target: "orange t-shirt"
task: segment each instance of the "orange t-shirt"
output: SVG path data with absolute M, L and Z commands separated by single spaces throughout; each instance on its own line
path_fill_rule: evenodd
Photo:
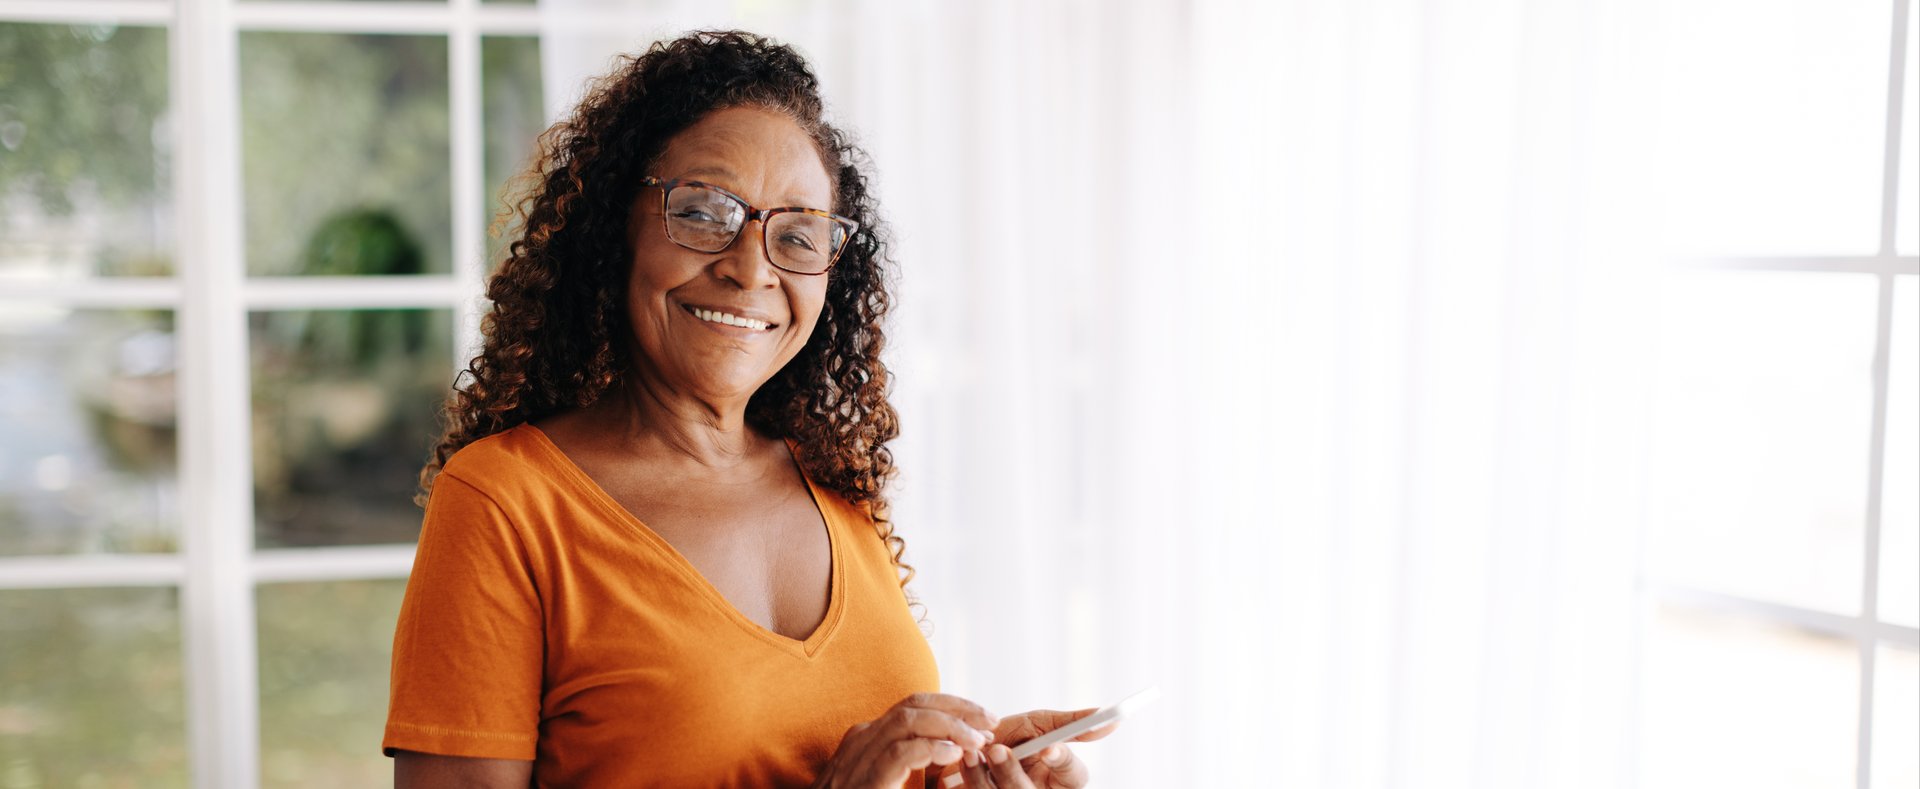
M 849 725 L 873 719 L 908 694 L 939 689 L 934 659 L 905 601 L 887 551 L 866 511 L 807 481 L 827 528 L 832 558 L 829 606 L 821 625 L 803 642 L 772 633 L 738 612 L 682 555 L 613 500 L 535 427 L 523 425 L 473 443 L 453 455 L 435 482 L 395 635 L 389 713 L 382 749 L 534 761 L 535 786 L 807 786 L 830 758 Z

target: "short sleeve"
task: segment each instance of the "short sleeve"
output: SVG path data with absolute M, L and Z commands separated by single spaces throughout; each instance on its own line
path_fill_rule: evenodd
M 492 498 L 461 479 L 442 472 L 433 486 L 395 633 L 391 673 L 389 712 L 382 747 L 389 757 L 398 749 L 443 755 L 528 760 L 535 758 L 540 712 L 544 649 L 544 621 L 529 554 L 508 516 Z

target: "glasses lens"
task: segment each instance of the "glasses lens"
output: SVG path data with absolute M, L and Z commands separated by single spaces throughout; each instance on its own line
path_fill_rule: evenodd
M 744 222 L 744 209 L 735 201 L 723 194 L 707 188 L 683 185 L 673 188 L 667 196 L 666 223 L 669 236 L 675 242 L 699 251 L 716 252 L 726 248 L 730 244 Z
M 775 263 L 783 268 L 800 273 L 818 273 L 827 270 L 845 239 L 845 231 L 842 225 L 827 217 L 795 211 L 777 213 L 769 218 L 766 228 L 766 244 L 770 256 Z

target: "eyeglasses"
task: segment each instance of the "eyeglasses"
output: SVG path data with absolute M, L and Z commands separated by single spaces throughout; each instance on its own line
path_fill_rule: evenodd
M 663 221 L 668 239 L 685 248 L 704 253 L 719 253 L 732 245 L 748 221 L 761 221 L 763 249 L 769 261 L 777 267 L 796 274 L 813 275 L 827 272 L 858 228 L 855 221 L 820 209 L 797 207 L 757 209 L 738 196 L 718 186 L 690 180 L 663 180 L 648 176 L 641 181 L 644 186 L 661 188 Z

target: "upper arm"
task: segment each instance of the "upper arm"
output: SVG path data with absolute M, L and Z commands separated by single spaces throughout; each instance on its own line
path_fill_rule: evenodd
M 387 724 L 381 748 L 505 760 L 531 760 L 536 752 L 542 697 L 544 650 L 544 618 L 530 558 L 510 516 L 491 497 L 444 471 L 434 486 L 395 631 Z
M 394 789 L 526 789 L 531 783 L 532 761 L 473 758 L 422 753 L 397 749 L 394 754 Z

